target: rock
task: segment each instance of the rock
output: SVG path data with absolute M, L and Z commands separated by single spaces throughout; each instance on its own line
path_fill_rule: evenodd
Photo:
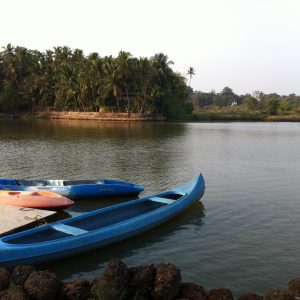
M 9 279 L 10 273 L 7 269 L 4 268 L 0 268 L 0 291 L 1 291 L 5 290 L 9 283 Z
M 169 263 L 167 264 L 162 263 L 155 266 L 156 272 L 154 284 L 154 287 L 152 291 L 152 295 L 154 299 L 163 299 L 165 300 L 174 299 L 179 293 L 181 281 L 181 277 L 180 270 L 174 265 Z
M 4 291 L 0 292 L 0 299 L 3 300 L 27 300 L 29 299 L 23 289 L 19 287 L 14 287 L 16 288 L 11 288 Z
M 28 277 L 25 282 L 24 287 L 25 290 L 31 299 L 40 300 L 49 300 L 56 299 L 59 293 L 60 285 L 61 284 L 56 275 L 48 271 L 33 271 Z
M 59 299 L 64 300 L 73 300 L 71 299 L 78 300 L 82 300 L 89 299 L 91 295 L 91 290 L 90 283 L 86 280 L 80 279 L 76 279 L 69 282 L 66 282 L 62 284 L 60 292 L 60 296 Z
M 129 283 L 130 289 L 130 294 L 134 297 L 136 297 L 147 296 L 151 290 L 153 286 L 155 277 L 155 269 L 153 264 L 149 265 L 141 266 L 130 268 L 129 270 L 131 275 L 130 284 Z
M 16 286 L 18 286 L 23 287 L 26 280 L 30 274 L 37 270 L 32 266 L 24 266 L 20 265 L 16 267 L 15 267 L 10 276 L 10 280 L 9 278 L 10 283 Z
M 239 300 L 262 300 L 263 298 L 263 296 L 260 296 L 254 293 L 246 293 L 239 297 Z
M 187 283 L 182 283 L 180 287 L 180 290 L 178 298 L 182 299 L 197 300 L 205 300 L 206 298 L 206 293 L 203 287 L 193 283 L 189 283 L 189 282 Z
M 300 297 L 300 278 L 297 278 L 290 280 L 288 284 L 288 291 L 291 293 L 296 297 Z
M 219 289 L 214 289 L 209 291 L 207 295 L 207 300 L 233 300 L 233 296 L 230 290 L 225 288 L 217 288 Z
M 263 300 L 293 300 L 295 299 L 293 295 L 288 291 L 276 289 L 269 289 L 264 296 Z
M 110 300 L 116 299 L 125 298 L 128 292 L 128 288 L 130 279 L 130 273 L 125 263 L 118 259 L 112 259 L 107 267 L 104 271 L 101 276 L 93 281 L 91 290 L 92 296 L 100 298 L 101 297 L 105 299 L 112 299 Z

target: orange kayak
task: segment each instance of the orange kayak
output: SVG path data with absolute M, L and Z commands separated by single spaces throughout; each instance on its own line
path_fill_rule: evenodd
M 58 194 L 46 191 L 10 191 L 0 190 L 0 205 L 9 205 L 25 207 L 31 208 L 51 210 L 59 211 L 64 210 L 74 203 L 73 201 L 69 199 Z

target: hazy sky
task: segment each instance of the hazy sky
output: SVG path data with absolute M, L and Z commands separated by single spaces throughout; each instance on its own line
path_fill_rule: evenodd
M 260 90 L 266 92 L 276 92 L 280 94 L 300 93 L 300 0 L 127 0 L 0 0 L 0 46 L 10 43 L 34 49 L 44 50 L 63 45 L 83 49 L 85 53 L 97 52 L 101 55 L 116 55 L 121 50 L 128 51 L 135 56 L 151 56 L 159 52 L 165 53 L 175 62 L 174 69 L 184 74 L 191 65 L 197 73 L 192 80 L 192 86 L 195 90 L 208 91 L 212 89 L 219 91 L 225 86 L 229 86 L 238 94 Z

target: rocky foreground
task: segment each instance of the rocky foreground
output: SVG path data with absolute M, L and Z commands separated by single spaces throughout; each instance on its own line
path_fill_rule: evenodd
M 57 299 L 61 300 L 82 299 L 116 300 L 123 299 L 132 299 L 137 300 L 156 299 L 169 300 L 173 299 L 182 300 L 233 300 L 233 296 L 230 290 L 225 288 L 213 289 L 207 292 L 202 286 L 192 283 L 182 283 L 180 271 L 175 265 L 162 263 L 154 265 L 147 265 L 129 268 L 121 260 L 113 259 L 101 275 L 92 282 L 82 279 L 77 279 L 66 282 L 62 282 L 57 278 L 55 274 L 48 271 L 37 271 L 34 267 L 28 266 L 18 266 L 11 271 L 0 267 L 0 299 L 13 300 L 22 300 L 26 299 L 47 300 Z M 270 289 L 263 297 L 254 293 L 248 293 L 241 296 L 238 300 L 285 300 L 300 299 L 300 277 L 292 280 L 288 283 L 288 290 Z

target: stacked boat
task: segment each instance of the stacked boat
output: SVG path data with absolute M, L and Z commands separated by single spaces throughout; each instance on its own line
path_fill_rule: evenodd
M 66 197 L 73 199 L 86 198 L 90 197 L 111 196 L 137 195 L 144 190 L 144 186 L 137 185 L 132 183 L 110 179 L 105 179 L 99 178 L 95 179 L 53 180 L 23 180 L 11 178 L 0 178 L 0 189 L 15 191 L 47 191 L 59 194 Z
M 0 238 L 0 267 L 12 267 L 20 264 L 31 265 L 61 258 L 99 247 L 103 247 L 139 234 L 159 225 L 182 212 L 200 199 L 204 195 L 205 185 L 203 176 L 200 174 L 186 184 L 162 193 L 140 199 L 129 201 L 92 211 L 84 214 L 16 233 Z M 136 195 L 143 191 L 143 187 L 131 183 L 107 179 L 65 180 L 38 180 L 34 181 L 0 178 L 0 189 L 10 190 L 2 193 L 6 197 L 31 197 L 51 197 L 56 200 L 67 201 L 63 196 L 67 196 L 74 199 L 79 198 L 119 195 Z M 59 192 L 60 196 L 54 197 L 53 192 Z M 65 202 L 65 207 L 73 203 Z M 63 204 L 55 208 L 63 208 Z M 49 204 L 43 206 L 49 208 Z
M 64 210 L 74 203 L 74 202 L 67 198 L 75 199 L 106 196 L 120 196 L 129 195 L 136 196 L 145 189 L 142 186 L 131 183 L 117 180 L 97 178 L 99 179 L 69 180 L 23 180 L 11 178 L 0 178 L 0 201 L 0 205 L 2 204 L 29 207 L 31 208 L 55 210 Z
M 69 208 L 74 202 L 71 200 L 58 194 L 46 191 L 6 191 L 0 190 L 0 205 L 8 205 L 24 207 L 30 208 L 50 210 L 60 211 Z

